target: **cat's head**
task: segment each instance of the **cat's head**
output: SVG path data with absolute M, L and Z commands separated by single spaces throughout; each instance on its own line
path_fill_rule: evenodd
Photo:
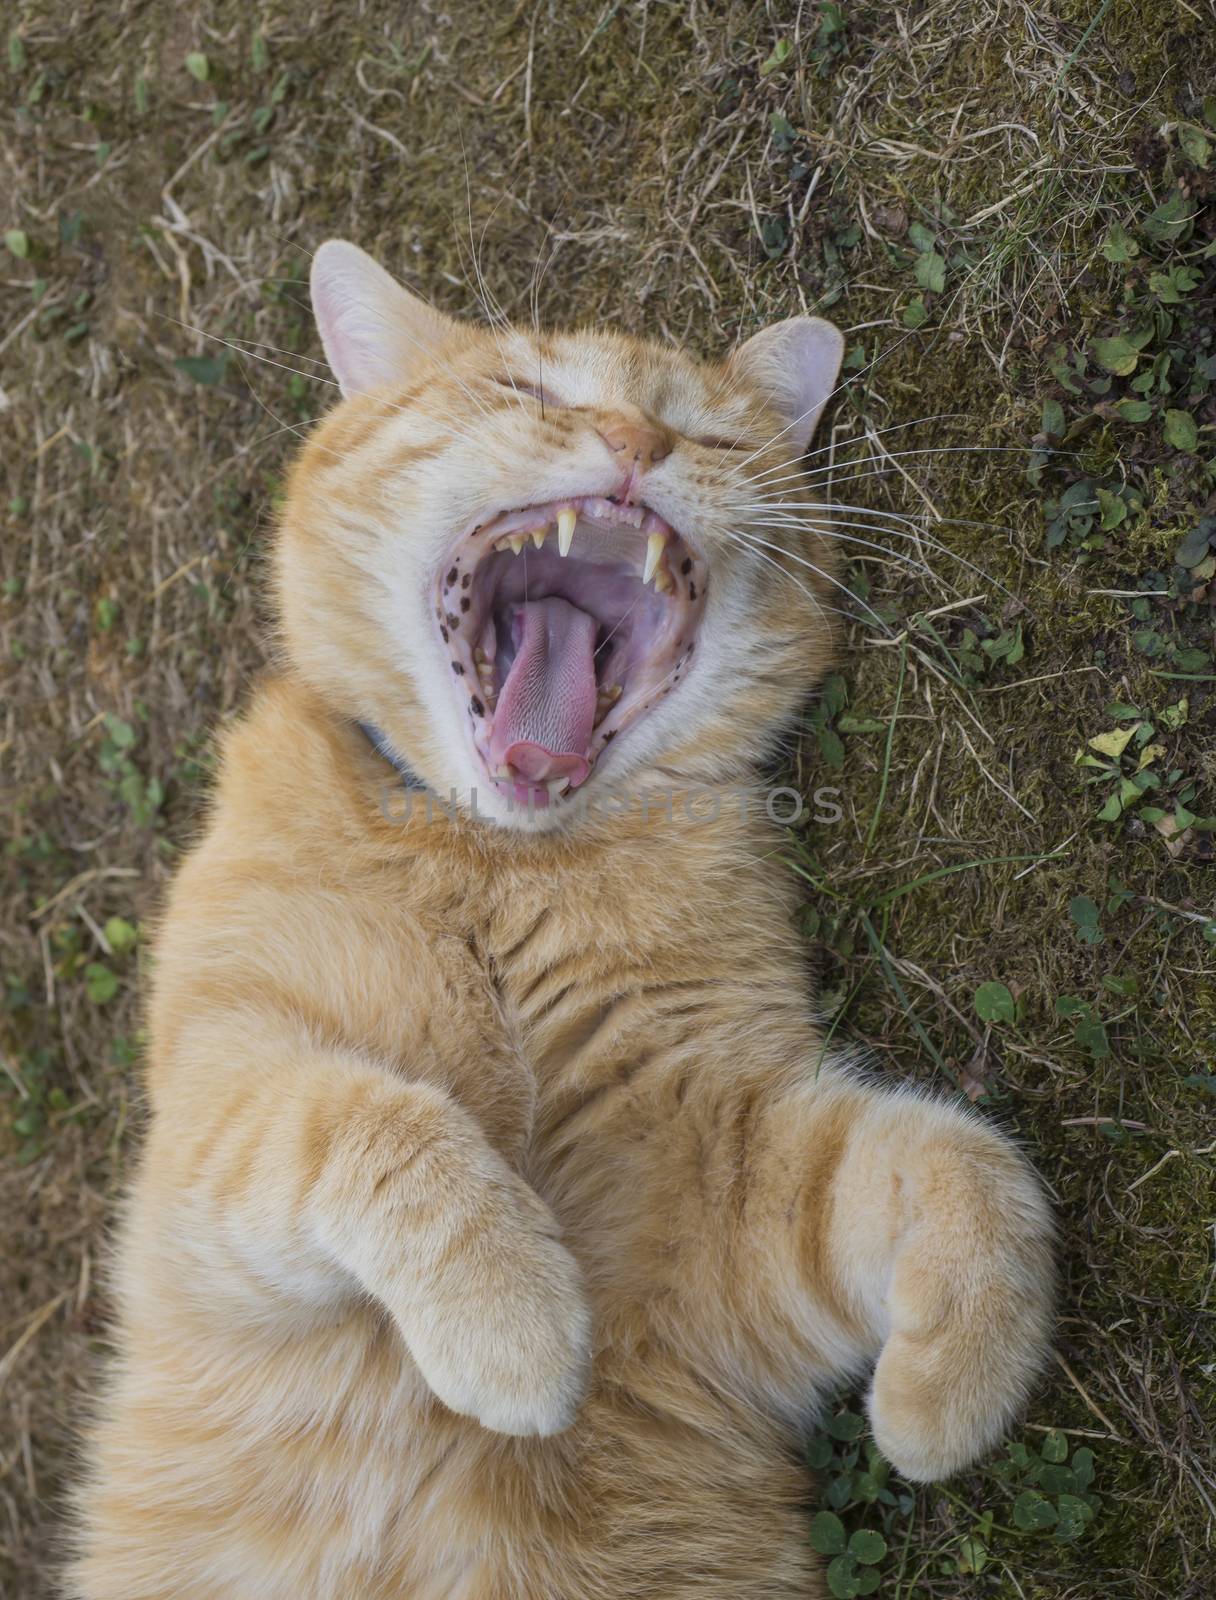
M 578 819 L 577 797 L 609 784 L 617 794 L 653 774 L 704 785 L 740 780 L 801 702 L 828 660 L 837 592 L 825 519 L 797 466 L 838 376 L 843 339 L 829 323 L 801 316 L 766 327 L 716 364 L 607 330 L 537 333 L 502 323 L 486 328 L 450 320 L 407 291 L 353 244 L 331 241 L 316 252 L 312 298 L 326 354 L 344 398 L 307 441 L 290 483 L 276 562 L 284 641 L 295 668 L 344 715 L 374 727 L 431 789 L 507 826 L 546 830 Z

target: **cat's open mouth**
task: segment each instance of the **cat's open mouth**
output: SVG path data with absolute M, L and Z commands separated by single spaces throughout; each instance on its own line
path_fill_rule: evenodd
M 436 616 L 450 664 L 467 696 L 474 743 L 494 786 L 523 805 L 544 806 L 582 785 L 607 744 L 648 712 L 682 680 L 691 663 L 704 602 L 706 563 L 666 521 L 649 508 L 588 496 L 508 511 L 475 529 L 449 556 L 436 581 Z

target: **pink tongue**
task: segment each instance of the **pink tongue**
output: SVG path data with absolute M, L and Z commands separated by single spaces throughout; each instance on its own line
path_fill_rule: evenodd
M 522 780 L 536 784 L 563 777 L 577 787 L 591 770 L 585 755 L 593 729 L 597 692 L 594 662 L 595 618 L 558 597 L 523 603 L 515 613 L 514 632 L 517 651 L 497 703 L 489 754 L 492 767 L 508 764 Z

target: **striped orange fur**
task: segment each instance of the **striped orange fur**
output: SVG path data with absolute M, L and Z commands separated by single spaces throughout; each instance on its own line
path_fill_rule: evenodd
M 1051 1305 L 1050 1223 L 1040 1186 L 1015 1148 L 974 1114 L 928 1096 L 879 1088 L 823 1052 L 794 929 L 796 896 L 763 807 L 704 803 L 704 786 L 744 787 L 831 657 L 834 545 L 822 520 L 738 542 L 761 478 L 791 472 L 833 381 L 840 347 L 818 328 L 764 334 L 720 366 L 611 334 L 473 330 L 441 320 L 347 246 L 324 246 L 317 293 L 328 349 L 347 395 L 305 445 L 291 480 L 276 553 L 284 664 L 227 737 L 209 825 L 177 876 L 157 942 L 147 1067 L 148 1131 L 116 1255 L 117 1354 L 89 1440 L 69 1592 L 91 1600 L 765 1600 L 822 1593 L 805 1532 L 809 1487 L 796 1462 L 799 1434 L 833 1390 L 872 1371 L 869 1417 L 883 1452 L 913 1479 L 949 1474 L 991 1447 L 1021 1403 L 1044 1350 Z M 711 579 L 693 667 L 679 687 L 610 745 L 585 787 L 612 782 L 655 803 L 516 818 L 491 794 L 488 815 L 469 814 L 477 774 L 465 710 L 431 619 L 430 577 L 459 532 L 486 511 L 578 493 L 603 469 L 606 418 L 659 419 L 674 443 L 651 473 L 667 519 L 702 549 Z M 359 724 L 371 723 L 446 805 L 412 803 Z M 544 408 L 500 379 L 535 373 L 563 399 Z

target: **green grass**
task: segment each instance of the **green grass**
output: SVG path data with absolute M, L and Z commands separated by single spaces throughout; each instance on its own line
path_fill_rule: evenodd
M 875 3 L 506 7 L 456 0 L 441 13 L 397 5 L 75 9 L 57 0 L 18 0 L 0 69 L 10 178 L 3 204 L 0 606 L 0 758 L 11 826 L 3 863 L 0 1176 L 11 1244 L 0 1289 L 0 1595 L 46 1595 L 73 1419 L 105 1318 L 104 1229 L 137 1137 L 141 934 L 206 795 L 212 729 L 235 712 L 263 658 L 262 554 L 295 435 L 329 404 L 304 290 L 309 250 L 327 234 L 350 234 L 450 310 L 481 316 L 473 262 L 508 315 L 571 322 L 611 322 L 716 353 L 773 317 L 817 308 L 848 330 L 847 382 L 816 444 L 822 487 L 849 506 L 854 606 L 844 654 L 789 760 L 802 788 L 837 787 L 842 820 L 797 831 L 786 854 L 807 885 L 805 926 L 834 1040 L 868 1049 L 886 1072 L 966 1095 L 1020 1137 L 1054 1191 L 1062 1224 L 1059 1353 L 1010 1447 L 974 1475 L 916 1493 L 886 1476 L 844 1419 L 810 1443 L 826 1520 L 807 1524 L 836 1566 L 836 1589 L 897 1595 L 1199 1600 L 1216 1590 L 1212 1221 L 1216 1044 L 1213 937 L 1215 456 L 1216 29 L 1205 5 L 1072 3 L 1051 10 L 966 0 L 901 13 Z

